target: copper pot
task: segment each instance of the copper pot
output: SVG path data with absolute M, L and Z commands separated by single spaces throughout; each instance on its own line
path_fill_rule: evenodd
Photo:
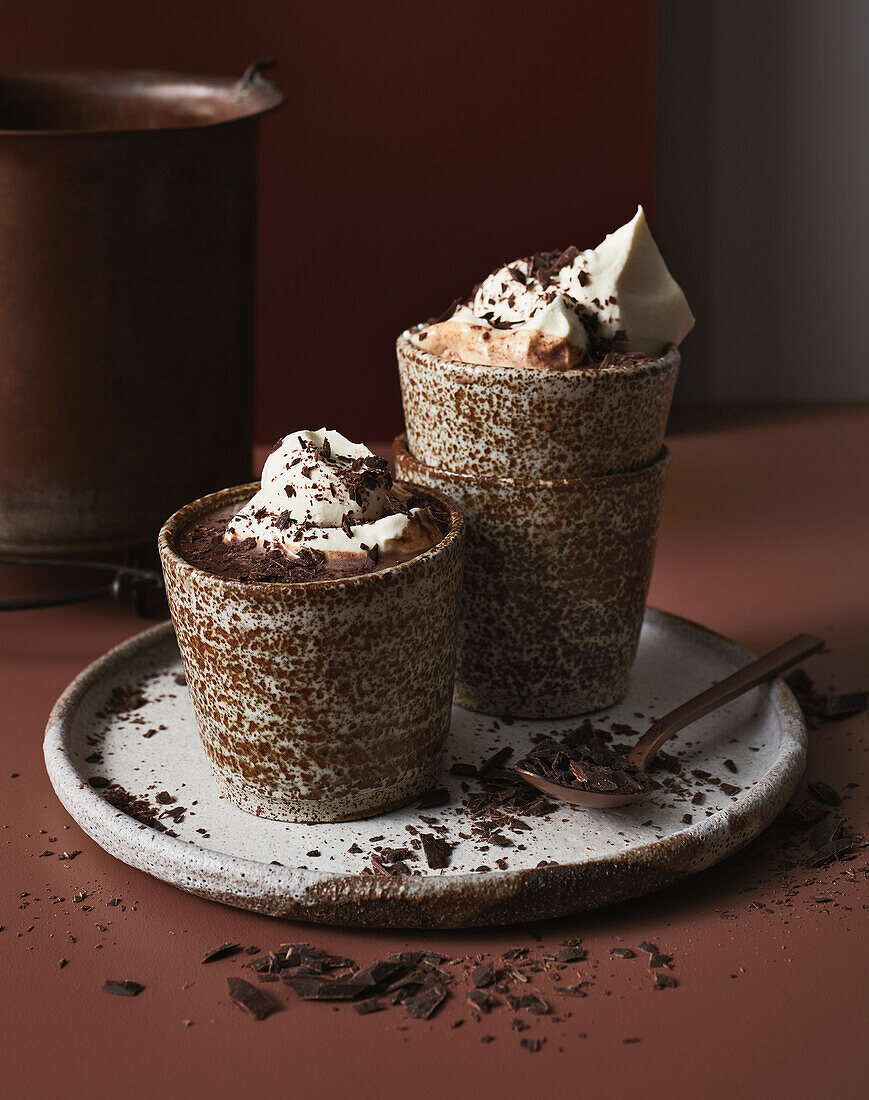
M 284 96 L 253 65 L 242 80 L 155 72 L 0 69 L 0 390 L 0 551 L 29 554 L 108 550 L 153 542 L 163 520 L 180 505 L 218 486 L 250 481 L 255 237 L 256 136 L 258 118 L 279 106 Z

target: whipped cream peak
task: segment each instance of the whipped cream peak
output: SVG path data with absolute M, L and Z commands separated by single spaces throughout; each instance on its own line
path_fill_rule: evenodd
M 670 273 L 653 238 L 642 207 L 638 206 L 636 213 L 630 221 L 606 237 L 593 251 L 584 254 L 584 264 L 580 269 L 575 261 L 561 270 L 557 277 L 558 285 L 578 302 L 596 312 L 599 323 L 597 338 L 611 341 L 624 350 L 653 355 L 671 345 L 678 346 L 694 326 L 694 319 L 683 292 Z
M 506 263 L 484 279 L 468 299 L 449 318 L 413 335 L 414 342 L 438 355 L 474 363 L 506 363 L 564 369 L 583 363 L 590 348 L 601 356 L 611 351 L 656 355 L 681 342 L 695 324 L 684 294 L 670 274 L 653 239 L 641 206 L 632 219 L 594 248 L 582 251 L 573 246 L 561 251 L 542 252 Z
M 579 349 L 585 349 L 588 345 L 588 334 L 580 318 L 576 302 L 566 295 L 556 293 L 548 303 L 542 305 L 534 311 L 524 325 L 526 329 L 536 331 L 553 338 L 562 340 Z
M 366 446 L 352 443 L 337 431 L 323 428 L 317 431 L 299 431 L 286 436 L 267 458 L 262 471 L 262 488 L 255 499 L 270 512 L 286 513 L 293 523 L 309 522 L 317 526 L 339 526 L 345 514 L 351 523 L 363 522 L 382 516 L 392 483 L 386 460 L 376 457 Z
M 262 471 L 261 488 L 227 523 L 224 542 L 254 540 L 261 547 L 278 550 L 292 558 L 322 555 L 322 559 L 356 557 L 376 563 L 381 553 L 410 557 L 437 543 L 442 535 L 427 508 L 407 508 L 401 496 L 394 489 L 386 460 L 377 456 L 363 445 L 353 443 L 337 431 L 325 429 L 293 432 L 283 438 L 267 458 Z

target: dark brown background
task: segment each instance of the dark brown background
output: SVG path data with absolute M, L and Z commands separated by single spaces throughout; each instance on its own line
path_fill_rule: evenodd
M 400 428 L 401 412 L 392 341 L 399 330 L 440 310 L 503 259 L 570 243 L 589 248 L 653 198 L 655 39 L 655 0 L 470 3 L 419 4 L 402 2 L 303 4 L 288 0 L 159 1 L 136 5 L 109 0 L 39 0 L 5 12 L 0 58 L 3 64 L 141 67 L 239 75 L 251 59 L 278 58 L 274 79 L 286 94 L 285 106 L 262 124 L 261 241 L 256 438 L 265 441 L 298 427 L 334 426 L 355 438 L 391 438 Z

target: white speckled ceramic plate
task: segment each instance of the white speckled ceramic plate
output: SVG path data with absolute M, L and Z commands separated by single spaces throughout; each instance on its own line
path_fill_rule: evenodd
M 52 711 L 45 737 L 45 758 L 52 784 L 66 808 L 92 838 L 113 856 L 180 888 L 219 901 L 273 915 L 318 922 L 401 927 L 452 927 L 504 923 L 562 915 L 647 893 L 707 867 L 747 843 L 782 811 L 804 768 L 806 737 L 801 710 L 782 681 L 757 689 L 683 731 L 666 748 L 683 762 L 677 790 L 660 789 L 642 803 L 607 812 L 562 806 L 547 817 L 526 817 L 532 831 L 505 831 L 513 846 L 491 847 L 471 832 L 472 819 L 461 805 L 463 780 L 448 773 L 453 762 L 480 763 L 506 744 L 514 747 L 514 761 L 530 747 L 532 733 L 567 731 L 579 720 L 504 721 L 455 708 L 441 782 L 452 790 L 452 804 L 436 810 L 409 808 L 366 821 L 326 825 L 287 824 L 249 816 L 220 796 L 200 745 L 187 689 L 175 681 L 182 670 L 171 625 L 166 622 L 122 644 L 89 667 L 69 686 Z M 692 623 L 655 611 L 648 611 L 627 699 L 619 706 L 595 716 L 598 727 L 621 721 L 641 731 L 651 720 L 751 659 L 749 652 Z M 419 852 L 411 874 L 386 878 L 365 873 L 373 846 L 407 847 L 415 834 L 407 826 L 429 833 L 440 824 L 443 838 L 456 845 L 449 868 L 431 871 Z M 179 823 L 164 819 L 178 837 L 163 834 L 114 807 L 88 782 L 97 775 L 160 808 L 155 795 L 166 790 L 187 810 Z M 131 711 L 99 717 L 114 691 L 140 687 L 148 701 Z

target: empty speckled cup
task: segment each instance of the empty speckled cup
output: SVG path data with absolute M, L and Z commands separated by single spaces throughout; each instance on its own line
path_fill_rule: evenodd
M 614 704 L 624 696 L 639 639 L 653 562 L 669 457 L 665 448 L 656 462 L 638 471 L 603 477 L 553 480 L 477 477 L 427 465 L 408 452 L 406 435 L 394 440 L 395 467 L 402 480 L 449 495 L 460 505 L 466 515 L 467 535 L 463 605 L 456 679 L 456 699 L 464 706 L 491 714 L 529 718 L 565 717 L 594 711 Z
M 647 467 L 660 455 L 681 356 L 675 346 L 661 357 L 645 363 L 597 368 L 583 367 L 566 371 L 468 364 L 447 360 L 417 348 L 406 331 L 397 340 L 398 364 L 409 451 L 428 466 L 484 477 L 510 477 L 518 471 L 526 478 L 573 478 L 616 473 Z
M 217 509 L 248 500 L 259 487 L 256 483 L 220 491 L 188 504 L 165 522 L 158 539 L 169 604 L 202 741 L 220 788 L 237 806 L 256 815 L 288 821 L 320 822 L 359 819 L 400 807 L 433 786 L 450 721 L 464 546 L 464 520 L 459 508 L 435 491 L 434 507 L 448 518 L 448 532 L 434 548 L 397 566 L 348 578 L 297 583 L 243 582 L 216 577 L 186 562 L 175 550 L 176 535 L 192 523 Z

